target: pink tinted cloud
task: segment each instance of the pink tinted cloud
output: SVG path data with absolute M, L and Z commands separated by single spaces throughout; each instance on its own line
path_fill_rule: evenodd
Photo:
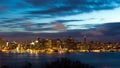
M 104 26 L 102 26 L 95 29 L 98 31 L 106 31 L 108 29 Z
M 28 26 L 33 26 L 33 24 L 32 23 L 27 21 L 26 23 L 25 21 L 25 25 Z
M 53 26 L 53 29 L 60 30 L 66 30 L 66 28 L 63 24 L 59 23 L 55 23 Z
M 82 33 L 84 35 L 91 34 L 89 35 L 100 36 L 105 34 L 103 32 L 107 30 L 107 28 L 103 26 L 102 26 L 100 27 L 99 27 L 94 30 L 89 30 Z

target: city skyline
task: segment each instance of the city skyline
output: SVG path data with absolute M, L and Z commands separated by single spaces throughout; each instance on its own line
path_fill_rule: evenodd
M 91 40 L 112 41 L 119 42 L 120 40 L 120 1 L 118 0 L 103 0 L 105 1 L 97 0 L 10 0 L 8 1 L 4 0 L 0 0 L 0 37 L 1 37 L 7 40 L 30 40 L 35 39 L 39 37 L 44 38 L 59 38 L 63 39 L 68 37 L 66 36 L 72 36 L 76 39 L 81 40 L 83 36 L 87 36 L 87 38 Z

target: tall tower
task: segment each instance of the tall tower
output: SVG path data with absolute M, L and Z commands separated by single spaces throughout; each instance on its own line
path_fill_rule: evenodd
M 85 35 L 83 38 L 83 43 L 87 43 L 87 37 Z

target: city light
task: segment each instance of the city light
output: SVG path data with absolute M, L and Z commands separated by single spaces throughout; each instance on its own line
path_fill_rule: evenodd
M 35 43 L 33 42 L 31 42 L 31 45 L 35 45 Z
M 0 47 L 0 51 L 5 52 L 11 52 L 18 53 L 16 52 L 23 53 L 27 52 L 33 54 L 45 53 L 49 54 L 56 53 L 56 52 L 60 54 L 68 53 L 79 52 L 119 52 L 120 50 L 120 44 L 118 43 L 105 43 L 98 41 L 94 41 L 88 40 L 88 38 L 84 36 L 83 35 L 83 39 L 80 43 L 80 41 L 75 41 L 75 40 L 72 36 L 68 36 L 67 38 L 60 40 L 62 39 L 41 39 L 40 41 L 36 40 L 34 40 L 30 43 L 26 43 L 20 42 L 20 43 L 15 41 L 11 42 L 5 42 L 5 45 L 1 45 Z M 14 42 L 16 43 L 13 43 Z M 41 43 L 38 43 L 39 42 Z
M 34 41 L 37 43 L 38 43 L 38 40 Z

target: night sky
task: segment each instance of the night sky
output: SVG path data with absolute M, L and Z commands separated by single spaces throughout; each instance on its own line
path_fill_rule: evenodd
M 70 35 L 74 37 L 75 39 L 80 40 L 82 39 L 84 35 L 86 35 L 88 39 L 93 40 L 112 41 L 120 42 L 120 0 L 0 0 L 0 36 L 5 39 L 8 40 L 29 40 L 34 39 L 38 37 L 45 38 L 59 38 L 63 39 Z

